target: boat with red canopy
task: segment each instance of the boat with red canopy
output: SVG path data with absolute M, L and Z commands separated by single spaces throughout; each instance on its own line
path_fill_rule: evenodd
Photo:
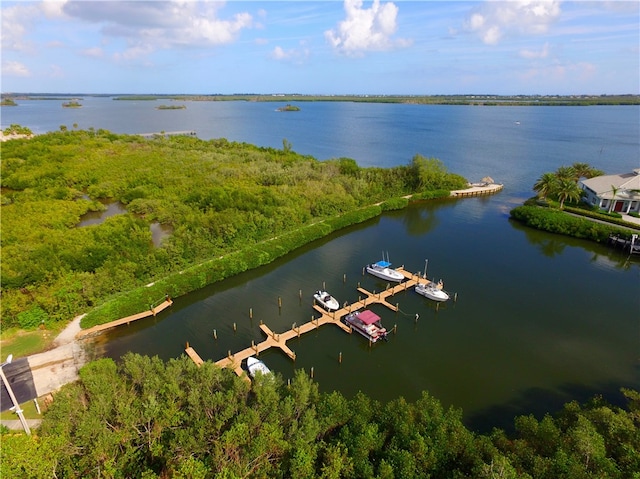
M 382 326 L 381 319 L 377 314 L 369 310 L 364 310 L 362 311 L 355 311 L 345 316 L 343 320 L 346 324 L 372 342 L 376 342 L 381 339 L 387 340 L 387 330 Z

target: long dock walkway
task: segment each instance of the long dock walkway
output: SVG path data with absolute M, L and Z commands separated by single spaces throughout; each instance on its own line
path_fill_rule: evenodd
M 77 340 L 88 336 L 99 333 L 105 330 L 124 324 L 129 324 L 134 321 L 151 316 L 155 316 L 160 312 L 172 305 L 173 301 L 168 298 L 157 306 L 150 308 L 150 310 L 126 317 L 90 328 L 82 330 L 76 335 Z
M 459 198 L 493 194 L 503 189 L 505 185 L 493 183 L 486 184 L 471 184 L 469 188 L 461 190 L 454 190 L 450 192 L 450 196 Z
M 313 308 L 320 314 L 320 318 L 314 319 L 300 326 L 293 325 L 291 329 L 282 333 L 275 333 L 267 326 L 261 322 L 259 327 L 268 338 L 256 345 L 253 340 L 251 346 L 233 354 L 229 351 L 226 357 L 215 362 L 221 367 L 228 367 L 234 370 L 238 376 L 243 376 L 242 361 L 251 356 L 257 356 L 262 352 L 272 347 L 279 348 L 294 361 L 297 355 L 285 344 L 288 340 L 299 337 L 304 333 L 315 330 L 326 324 L 334 324 L 350 334 L 352 329 L 341 321 L 342 317 L 353 311 L 364 308 L 372 304 L 381 304 L 394 311 L 398 311 L 398 306 L 389 303 L 387 299 L 399 292 L 404 291 L 420 283 L 429 283 L 430 281 L 416 274 L 407 271 L 402 267 L 395 269 L 405 276 L 406 280 L 394 286 L 388 285 L 384 291 L 372 293 L 358 286 L 358 291 L 363 293 L 365 297 L 336 311 L 330 312 L 314 303 Z M 187 344 L 185 352 L 197 365 L 201 365 L 203 361 L 194 349 Z

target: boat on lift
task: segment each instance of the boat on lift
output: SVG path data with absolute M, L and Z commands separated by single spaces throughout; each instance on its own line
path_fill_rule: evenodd
M 383 252 L 383 259 L 375 263 L 368 264 L 366 267 L 366 271 L 370 274 L 384 280 L 392 282 L 401 282 L 405 279 L 404 275 L 396 270 L 391 268 L 391 263 L 389 262 L 388 253 L 386 260 Z
M 268 375 L 272 374 L 270 370 L 264 362 L 252 356 L 247 358 L 247 368 L 252 378 L 255 378 L 257 374 L 264 375 Z
M 381 322 L 381 318 L 376 314 L 369 310 L 358 311 L 358 310 L 347 315 L 343 318 L 343 322 L 372 342 L 372 344 L 382 339 L 387 340 L 387 330 L 383 326 Z
M 314 293 L 314 299 L 323 307 L 329 311 L 334 311 L 338 310 L 340 306 L 338 301 L 331 295 L 327 291 L 319 290 Z

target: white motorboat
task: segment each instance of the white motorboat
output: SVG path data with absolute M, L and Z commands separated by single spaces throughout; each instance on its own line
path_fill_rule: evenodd
M 441 280 L 438 284 L 433 282 L 423 283 L 418 283 L 415 287 L 416 293 L 420 294 L 434 301 L 443 302 L 449 300 L 449 294 L 443 290 L 443 284 Z
M 266 366 L 264 362 L 252 356 L 247 358 L 247 368 L 251 377 L 255 378 L 257 374 L 266 375 L 272 374 L 271 373 L 270 369 Z
M 402 282 L 405 278 L 403 274 L 391 268 L 391 263 L 387 260 L 389 259 L 385 260 L 383 255 L 383 260 L 379 261 L 375 263 L 368 264 L 366 267 L 366 271 L 370 274 L 387 281 L 396 282 Z
M 332 311 L 338 310 L 340 306 L 338 301 L 326 291 L 319 290 L 314 293 L 314 299 L 327 310 Z
M 372 342 L 376 342 L 381 339 L 387 340 L 387 330 L 382 326 L 381 319 L 378 315 L 369 310 L 364 310 L 362 311 L 356 311 L 349 314 L 344 317 L 343 320 L 346 324 Z

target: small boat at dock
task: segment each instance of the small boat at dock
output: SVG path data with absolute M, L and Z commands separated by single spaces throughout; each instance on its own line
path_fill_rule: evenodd
M 355 311 L 345 316 L 343 320 L 346 324 L 369 340 L 374 343 L 382 339 L 387 340 L 387 330 L 383 326 L 381 322 L 381 318 L 376 314 L 369 310 L 364 310 L 362 311 Z
M 443 284 L 441 280 L 438 284 L 433 282 L 423 283 L 419 283 L 414 287 L 415 292 L 430 299 L 434 301 L 441 302 L 447 301 L 450 297 L 448 293 L 443 290 Z
M 255 378 L 258 373 L 262 375 L 267 375 L 271 374 L 270 369 L 266 366 L 264 362 L 252 356 L 247 358 L 247 368 L 252 378 Z
M 425 267 L 423 275 L 425 281 L 424 283 L 418 282 L 414 289 L 416 293 L 420 294 L 434 301 L 441 302 L 447 301 L 450 297 L 448 293 L 443 289 L 443 283 L 441 279 L 437 284 L 435 282 L 427 280 L 427 270 L 428 260 L 425 260 Z
M 338 310 L 340 306 L 338 301 L 326 291 L 319 290 L 314 293 L 314 299 L 323 307 L 329 311 L 333 311 Z
M 384 257 L 384 252 L 383 255 L 383 259 L 375 263 L 368 264 L 366 267 L 366 271 L 370 274 L 384 280 L 394 282 L 402 282 L 405 278 L 403 274 L 391 268 L 391 264 L 388 259 L 388 254 L 386 260 Z

